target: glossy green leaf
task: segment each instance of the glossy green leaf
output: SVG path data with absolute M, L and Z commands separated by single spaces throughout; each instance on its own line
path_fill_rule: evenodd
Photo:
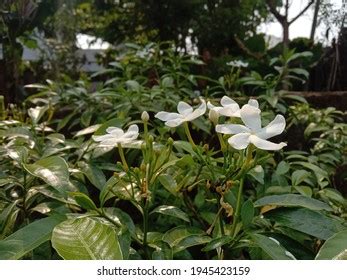
M 326 241 L 320 249 L 316 257 L 317 260 L 347 260 L 347 230 L 346 230 L 339 232 L 334 235 L 328 239 Z
M 98 130 L 101 126 L 100 124 L 95 124 L 97 125 L 93 125 L 83 129 L 77 132 L 74 136 L 75 137 L 77 137 L 93 133 Z
M 310 173 L 304 170 L 297 170 L 293 172 L 291 176 L 292 184 L 293 186 L 297 186 L 301 184 L 306 178 L 310 176 Z
M 135 225 L 130 215 L 120 209 L 112 207 L 113 208 L 103 208 L 103 211 L 107 218 L 112 220 L 115 224 L 117 224 L 130 232 L 132 236 L 135 236 L 136 235 L 135 231 L 136 231 Z
M 174 206 L 164 205 L 163 205 L 154 209 L 150 214 L 157 213 L 174 217 L 182 220 L 188 222 L 190 221 L 188 215 L 180 209 Z
M 247 201 L 243 203 L 241 210 L 241 219 L 244 227 L 246 227 L 250 225 L 251 224 L 255 213 L 254 206 L 251 200 L 247 200 Z
M 229 236 L 220 236 L 222 237 L 215 238 L 210 241 L 202 250 L 203 251 L 209 251 L 214 250 L 223 246 L 229 243 L 233 240 L 233 237 Z
M 97 208 L 95 204 L 86 194 L 79 192 L 73 192 L 69 194 L 72 196 L 79 206 L 86 210 L 97 210 Z
M 304 207 L 313 210 L 321 210 L 332 211 L 333 209 L 327 204 L 321 201 L 308 197 L 302 195 L 294 194 L 284 194 L 282 195 L 278 195 L 266 196 L 256 201 L 255 201 L 254 205 L 255 207 L 259 207 L 267 205 L 281 206 L 294 207 Z
M 46 106 L 37 106 L 34 108 L 29 108 L 28 111 L 28 115 L 29 115 L 31 119 L 33 124 L 38 124 L 40 120 L 44 114 L 48 109 L 49 108 L 46 104 Z
M 265 217 L 271 220 L 275 221 L 280 225 L 299 231 L 318 238 L 324 240 L 329 238 L 338 232 L 345 229 L 345 228 L 339 220 L 322 214 L 322 213 L 305 208 L 295 208 L 291 209 L 285 208 L 280 209 L 276 209 L 266 213 Z
M 264 170 L 262 166 L 261 165 L 257 165 L 257 166 L 253 168 L 253 169 L 248 172 L 248 175 L 252 176 L 253 178 L 261 184 L 264 184 Z
M 104 174 L 101 169 L 99 169 L 96 165 L 83 162 L 79 162 L 78 165 L 78 166 L 83 174 L 85 174 L 85 175 L 92 184 L 100 190 L 103 188 L 106 182 L 106 178 Z
M 283 161 L 281 161 L 278 165 L 276 169 L 276 174 L 280 175 L 284 175 L 285 174 L 289 171 L 290 167 L 290 166 L 287 162 Z
M 296 258 L 288 251 L 283 247 L 281 245 L 276 239 L 259 234 L 251 234 L 250 236 L 257 246 L 261 248 L 265 253 L 273 259 L 276 260 L 292 260 Z
M 155 260 L 172 260 L 173 258 L 173 251 L 172 249 L 166 242 L 162 241 L 157 241 L 154 243 L 150 244 L 150 247 L 154 248 L 154 250 L 152 254 L 152 259 Z
M 171 175 L 167 174 L 161 174 L 158 178 L 159 182 L 164 186 L 164 188 L 174 195 L 178 194 L 177 193 L 177 183 L 176 181 Z
M 165 233 L 162 239 L 169 244 L 172 248 L 176 246 L 183 240 L 188 237 L 193 236 L 202 236 L 207 234 L 201 229 L 193 227 L 183 226 L 179 226 L 172 229 Z
M 23 164 L 24 168 L 32 175 L 41 178 L 45 182 L 60 191 L 63 189 L 68 187 L 69 183 L 69 175 L 68 166 L 66 162 L 63 158 L 56 156 L 52 156 L 39 160 L 32 164 Z
M 64 216 L 59 216 L 56 215 L 41 219 L 40 219 L 20 229 L 0 242 L 0 259 L 11 259 L 13 260 L 22 258 L 23 256 L 51 238 L 51 234 L 55 226 L 65 220 L 67 218 Z
M 211 237 L 210 237 L 206 235 L 192 235 L 183 239 L 177 244 L 173 247 L 174 254 L 175 253 L 177 253 L 190 247 L 191 247 L 208 243 L 211 241 Z
M 52 236 L 52 245 L 61 257 L 67 260 L 118 260 L 123 259 L 121 248 L 115 231 L 111 227 L 87 217 L 83 218 L 70 219 L 61 223 L 54 228 Z

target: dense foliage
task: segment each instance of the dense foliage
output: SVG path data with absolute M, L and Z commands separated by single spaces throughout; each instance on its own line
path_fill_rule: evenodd
M 228 72 L 218 79 L 193 74 L 205 64 L 197 58 L 176 53 L 170 45 L 149 44 L 143 48 L 130 44 L 107 69 L 87 79 L 71 83 L 64 83 L 48 80 L 46 84 L 35 84 L 27 87 L 33 94 L 21 105 L 0 106 L 0 259 L 316 259 L 346 259 L 345 239 L 347 234 L 346 215 L 347 202 L 341 193 L 346 185 L 346 177 L 347 153 L 346 125 L 343 121 L 344 114 L 332 108 L 321 110 L 311 108 L 303 98 L 282 90 L 283 85 L 289 86 L 295 81 L 301 82 L 307 78 L 307 71 L 297 66 L 299 60 L 307 58 L 312 54 L 289 51 L 271 61 L 272 72 L 264 76 L 247 68 L 247 64 L 239 61 L 229 62 Z M 167 112 L 175 112 L 178 104 L 179 115 Z M 286 120 L 286 133 L 281 135 Z M 208 101 L 209 113 L 205 113 Z M 236 134 L 230 137 L 223 133 Z M 253 120 L 260 126 L 254 127 Z

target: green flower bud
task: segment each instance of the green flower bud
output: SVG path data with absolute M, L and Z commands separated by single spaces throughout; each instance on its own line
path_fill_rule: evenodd
M 141 115 L 141 118 L 143 122 L 148 122 L 150 118 L 148 113 L 146 112 L 148 111 L 143 111 Z

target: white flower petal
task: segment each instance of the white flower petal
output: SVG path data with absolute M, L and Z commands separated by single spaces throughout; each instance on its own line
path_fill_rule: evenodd
M 107 135 L 96 136 L 92 136 L 92 139 L 96 142 L 100 142 L 99 145 L 102 146 L 115 146 L 117 145 L 119 140 L 111 135 L 112 134 L 105 134 Z
M 233 136 L 228 139 L 228 142 L 233 148 L 241 150 L 246 148 L 250 142 L 250 133 L 240 133 Z
M 241 118 L 245 125 L 249 128 L 254 132 L 256 132 L 260 130 L 261 128 L 261 122 L 260 113 L 261 113 L 260 109 L 254 107 L 247 104 L 241 108 L 240 113 Z
M 257 100 L 255 99 L 249 99 L 248 104 L 248 105 L 252 106 L 256 108 L 259 108 L 259 104 Z
M 108 139 L 112 139 L 113 137 L 109 134 L 105 134 L 107 135 L 92 136 L 92 139 L 96 142 L 100 142 Z
M 281 115 L 277 115 L 273 121 L 269 123 L 266 127 L 263 128 L 255 135 L 259 137 L 259 138 L 266 139 L 270 138 L 277 135 L 281 134 L 285 128 L 286 124 L 285 118 Z
M 233 124 L 224 124 L 222 125 L 217 125 L 216 128 L 216 132 L 222 133 L 225 134 L 231 134 L 246 133 L 250 133 L 250 129 L 245 126 L 241 125 Z
M 118 138 L 123 136 L 124 132 L 123 130 L 117 127 L 110 127 L 106 129 L 107 134 L 114 138 Z
M 126 133 L 125 132 L 122 138 L 125 139 L 130 140 L 134 140 L 138 137 L 139 133 L 139 129 L 137 125 L 133 124 L 134 125 L 131 125 L 128 129 Z
M 173 119 L 180 118 L 181 116 L 180 114 L 176 113 L 171 113 L 163 111 L 158 112 L 155 116 L 155 118 L 157 118 L 163 121 L 167 121 Z
M 220 102 L 223 107 L 224 107 L 232 105 L 237 105 L 239 107 L 237 103 L 232 99 L 227 96 L 223 96 Z
M 218 111 L 218 113 L 221 115 L 229 117 L 240 117 L 240 109 L 238 105 L 233 104 L 226 107 L 217 107 L 220 108 Z
M 203 115 L 204 113 L 205 115 L 206 109 L 206 103 L 203 99 L 202 101 L 202 104 L 195 110 L 190 114 L 189 115 L 184 117 L 184 121 L 191 121 Z
M 278 144 L 262 139 L 255 135 L 251 135 L 250 138 L 250 142 L 253 144 L 258 148 L 264 150 L 279 150 L 286 146 L 287 144 L 282 142 Z
M 175 118 L 177 119 L 172 119 L 165 122 L 165 125 L 171 127 L 176 127 L 182 124 L 185 121 L 181 118 Z
M 213 109 L 217 107 L 215 106 L 209 101 L 208 100 L 207 105 L 208 109 L 212 110 Z
M 178 104 L 177 109 L 178 113 L 184 116 L 186 116 L 192 113 L 193 112 L 193 108 L 188 104 L 182 101 L 181 100 Z

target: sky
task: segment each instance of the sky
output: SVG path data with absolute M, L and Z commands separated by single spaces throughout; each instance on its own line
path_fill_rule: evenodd
M 298 37 L 309 37 L 310 35 L 313 16 L 314 12 L 313 5 L 307 12 L 290 26 L 289 35 L 291 40 Z M 268 23 L 260 26 L 259 31 L 281 38 L 282 36 L 282 30 L 281 26 L 277 21 L 272 23 Z M 310 1 L 306 0 L 292 0 L 292 4 L 289 11 L 289 18 L 292 18 L 300 12 L 306 5 Z M 324 26 L 319 26 L 317 30 L 316 29 L 315 39 L 324 41 L 324 36 L 325 30 Z M 342 4 L 342 0 L 329 0 L 337 9 L 341 8 Z

